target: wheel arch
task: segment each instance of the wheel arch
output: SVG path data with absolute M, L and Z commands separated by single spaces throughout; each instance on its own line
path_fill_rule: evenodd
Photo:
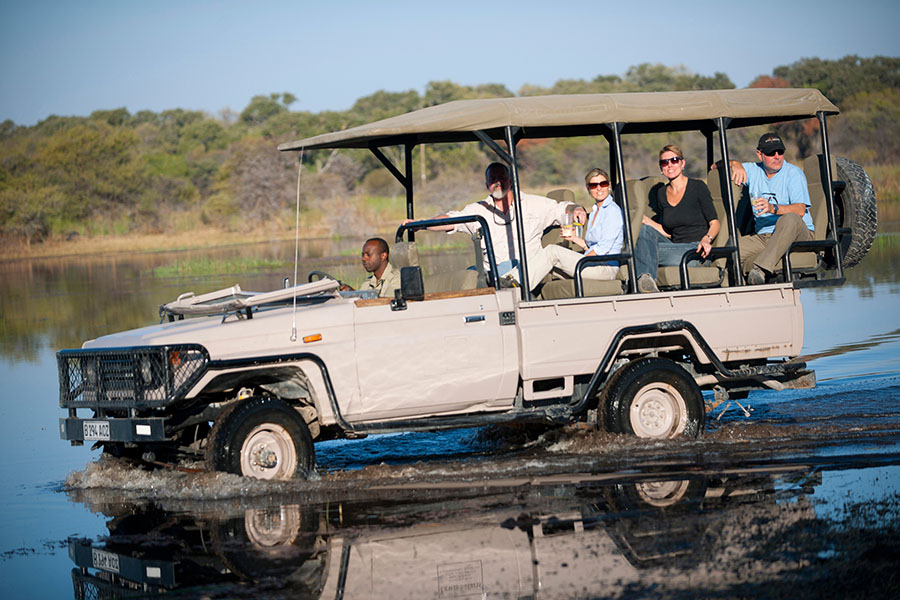
M 320 425 L 332 424 L 340 420 L 340 415 L 334 410 L 336 399 L 330 376 L 324 361 L 314 354 L 304 354 L 211 361 L 196 395 L 214 396 L 243 388 L 261 389 L 268 395 L 275 396 L 298 409 L 308 407 L 314 410 L 299 410 L 308 424 L 317 418 Z
M 622 328 L 615 335 L 592 378 L 580 403 L 580 408 L 597 408 L 590 406 L 592 399 L 599 401 L 603 391 L 612 380 L 614 374 L 624 366 L 645 357 L 674 354 L 680 352 L 686 360 L 673 361 L 683 366 L 688 362 L 704 365 L 711 365 L 714 370 L 727 373 L 726 369 L 702 335 L 692 323 L 682 320 L 675 320 Z

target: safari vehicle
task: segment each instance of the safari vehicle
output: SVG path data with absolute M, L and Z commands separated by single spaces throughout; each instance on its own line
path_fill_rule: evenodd
M 305 477 L 314 466 L 314 441 L 400 431 L 426 431 L 510 423 L 566 424 L 586 420 L 612 431 L 651 438 L 696 437 L 702 433 L 708 407 L 739 400 L 753 390 L 813 387 L 816 379 L 799 356 L 803 342 L 802 287 L 843 283 L 843 269 L 859 261 L 871 245 L 876 215 L 872 185 L 859 165 L 830 155 L 826 118 L 839 110 L 815 89 L 749 89 L 718 91 L 557 96 L 455 101 L 372 123 L 279 146 L 280 151 L 369 148 L 406 189 L 408 218 L 415 219 L 411 151 L 418 143 L 481 142 L 510 167 L 515 197 L 521 197 L 516 146 L 522 139 L 591 136 L 607 141 L 615 196 L 626 212 L 625 246 L 619 255 L 581 259 L 574 279 L 546 281 L 538 291 L 506 286 L 497 276 L 489 233 L 474 238 L 475 268 L 438 272 L 419 264 L 415 234 L 428 226 L 455 221 L 415 220 L 398 229 L 391 260 L 402 269 L 403 286 L 394 300 L 341 291 L 330 277 L 265 293 L 245 292 L 238 286 L 197 296 L 186 294 L 160 308 L 160 325 L 105 336 L 58 353 L 61 405 L 69 414 L 60 420 L 60 436 L 76 445 L 92 440 L 110 451 L 163 461 L 183 452 L 205 458 L 207 468 L 267 479 Z M 744 199 L 724 169 L 709 171 L 708 181 L 724 225 L 715 242 L 713 266 L 681 267 L 660 269 L 658 293 L 636 294 L 632 247 L 655 179 L 625 174 L 622 136 L 650 132 L 699 131 L 706 138 L 707 164 L 731 157 L 726 135 L 731 129 L 808 118 L 819 119 L 822 153 L 805 161 L 817 239 L 795 245 L 784 259 L 780 282 L 745 286 L 738 245 Z M 612 257 L 622 262 L 619 279 L 603 282 L 581 281 L 582 268 Z M 391 145 L 405 148 L 403 171 L 381 150 Z M 518 246 L 524 245 L 520 202 L 515 202 Z M 520 262 L 518 281 L 528 281 L 528 257 Z

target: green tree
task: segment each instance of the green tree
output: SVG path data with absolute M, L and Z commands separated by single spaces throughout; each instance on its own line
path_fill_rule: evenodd
M 420 107 L 421 100 L 416 90 L 409 90 L 405 92 L 389 92 L 380 90 L 374 94 L 360 98 L 354 104 L 350 111 L 355 119 L 361 123 L 374 121 L 405 113 Z
M 256 127 L 260 126 L 273 117 L 287 111 L 289 106 L 296 101 L 296 96 L 286 92 L 284 93 L 273 93 L 268 96 L 258 95 L 252 98 L 249 105 L 240 113 L 240 120 L 247 125 L 252 127 Z
M 100 110 L 92 112 L 89 118 L 92 120 L 102 121 L 114 127 L 127 125 L 130 120 L 130 115 L 124 107 L 111 110 Z
M 57 187 L 65 197 L 62 217 L 69 219 L 83 219 L 116 206 L 123 207 L 135 198 L 142 182 L 143 176 L 137 154 L 138 139 L 132 130 L 111 127 L 102 122 L 91 125 L 78 125 L 56 133 L 46 139 L 35 155 L 35 172 L 46 184 Z
M 881 90 L 900 89 L 900 58 L 879 56 L 868 58 L 861 58 L 855 55 L 849 55 L 837 60 L 824 60 L 816 58 L 805 58 L 790 65 L 777 67 L 773 71 L 774 75 L 789 82 L 792 87 L 815 87 L 833 102 L 839 105 L 846 99 L 859 92 Z

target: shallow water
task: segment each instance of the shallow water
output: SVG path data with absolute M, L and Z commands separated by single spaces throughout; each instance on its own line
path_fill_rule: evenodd
M 751 412 L 747 419 L 735 405 L 708 414 L 707 435 L 696 441 L 649 442 L 573 427 L 542 433 L 499 428 L 469 429 L 436 434 L 408 433 L 317 445 L 318 473 L 308 482 L 264 483 L 227 475 L 182 471 L 137 469 L 59 440 L 55 350 L 107 332 L 156 322 L 156 307 L 187 290 L 202 292 L 240 282 L 244 290 L 279 288 L 283 271 L 176 278 L 155 278 L 149 269 L 184 257 L 177 253 L 92 259 L 77 258 L 0 264 L 0 380 L 6 393 L 0 407 L 0 481 L 4 526 L 0 541 L 0 590 L 4 597 L 118 597 L 127 589 L 182 591 L 186 597 L 336 597 L 342 581 L 345 597 L 540 597 L 757 596 L 779 591 L 825 591 L 820 595 L 884 597 L 900 589 L 895 567 L 900 551 L 900 247 L 888 243 L 848 273 L 844 287 L 803 290 L 806 330 L 803 352 L 818 378 L 817 389 L 754 393 L 741 404 Z M 344 278 L 359 277 L 353 241 L 309 243 L 302 251 L 301 276 L 315 268 Z M 293 257 L 293 247 L 269 245 L 219 250 L 213 256 Z

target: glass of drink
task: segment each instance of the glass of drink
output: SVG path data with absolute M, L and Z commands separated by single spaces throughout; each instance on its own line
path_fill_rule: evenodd
M 569 238 L 573 235 L 574 222 L 574 218 L 572 212 L 566 212 L 561 225 L 561 236 L 564 238 Z
M 761 216 L 767 211 L 769 203 L 770 204 L 776 203 L 776 193 L 764 192 L 761 197 L 754 199 L 754 214 L 757 216 Z

